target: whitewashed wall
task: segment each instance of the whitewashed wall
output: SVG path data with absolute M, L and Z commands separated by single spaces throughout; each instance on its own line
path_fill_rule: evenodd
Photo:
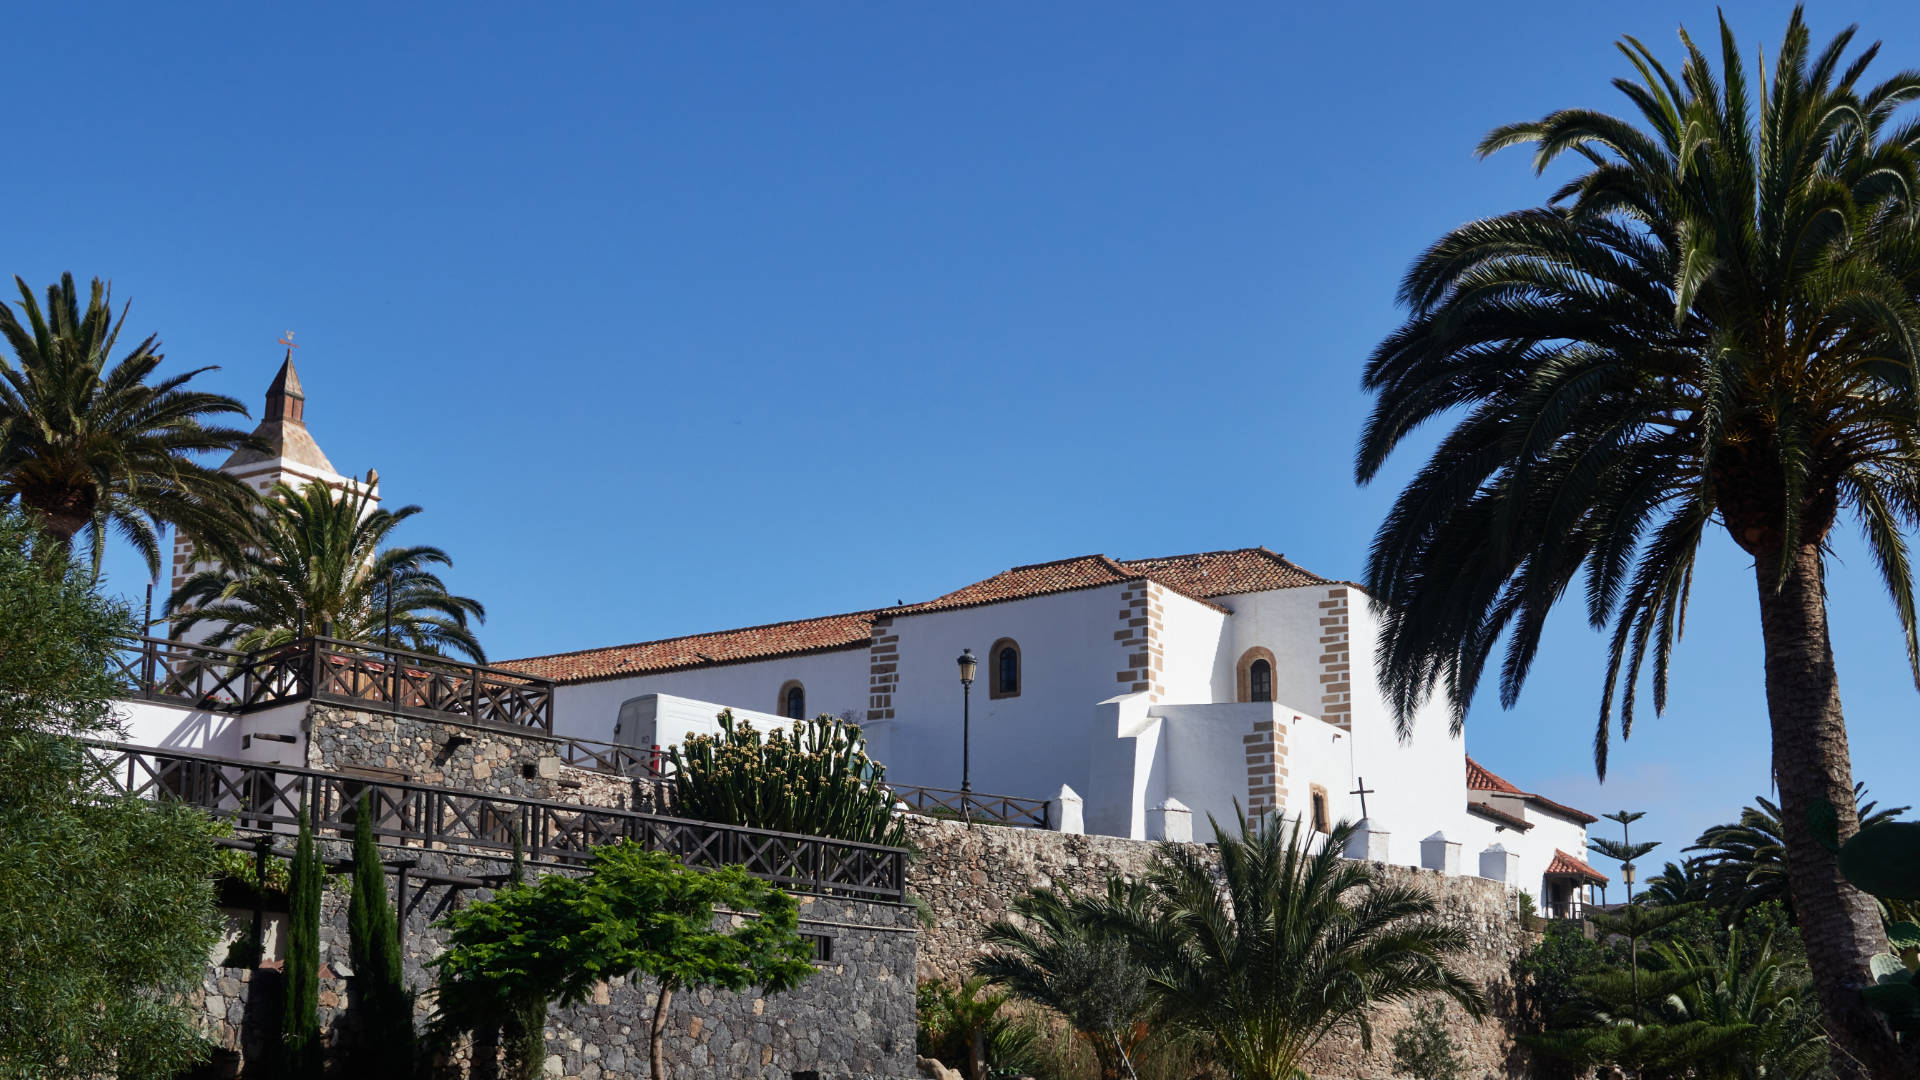
M 757 712 L 777 713 L 780 688 L 789 679 L 801 681 L 805 691 L 808 716 L 854 709 L 863 714 L 867 704 L 868 654 L 865 646 L 846 650 L 559 686 L 555 695 L 555 734 L 611 742 L 622 703 L 648 693 L 660 693 Z
M 1115 677 L 1125 666 L 1126 652 L 1115 639 L 1125 586 L 1113 585 L 948 611 L 897 617 L 891 629 L 899 636 L 899 684 L 893 698 L 896 719 L 874 743 L 886 738 L 888 778 L 903 783 L 956 789 L 961 781 L 962 705 L 956 658 L 969 647 L 983 663 L 972 693 L 972 785 L 976 792 L 1048 798 L 1064 783 L 1087 795 L 1092 727 L 1095 705 L 1127 689 Z M 987 690 L 990 673 L 985 651 L 1002 636 L 1016 639 L 1022 651 L 1022 689 L 1018 697 L 993 700 Z
M 621 719 L 613 738 L 607 740 L 623 745 L 647 749 L 677 745 L 692 735 L 717 735 L 720 731 L 718 715 L 730 707 L 723 704 L 657 693 L 649 693 L 629 700 L 621 707 Z M 784 716 L 732 707 L 736 720 L 748 722 L 761 732 L 787 729 L 794 721 Z
M 1233 700 L 1236 695 L 1236 672 L 1239 659 L 1252 647 L 1263 646 L 1275 655 L 1274 700 L 1293 703 L 1315 715 L 1319 714 L 1322 691 L 1319 658 L 1322 653 L 1319 619 L 1326 613 L 1317 606 L 1328 597 L 1325 586 L 1229 596 L 1222 599 L 1233 609 L 1230 646 L 1226 651 L 1226 675 L 1214 700 Z M 1356 690 L 1360 681 L 1360 653 L 1355 652 Z M 1355 607 L 1365 603 L 1357 590 L 1349 590 Z
M 240 756 L 239 720 L 233 715 L 145 701 L 116 701 L 114 705 L 115 718 L 123 727 L 125 741 L 134 745 L 178 750 L 232 757 Z
M 1163 702 L 1175 704 L 1230 702 L 1235 698 L 1235 663 L 1238 655 L 1230 652 L 1229 614 L 1168 589 L 1158 588 L 1163 614 L 1161 630 Z M 1196 812 L 1196 823 L 1205 820 Z

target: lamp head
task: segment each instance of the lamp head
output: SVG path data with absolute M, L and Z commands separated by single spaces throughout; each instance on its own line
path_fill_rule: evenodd
M 961 682 L 965 685 L 970 685 L 974 680 L 977 670 L 977 661 L 970 649 L 964 649 L 957 661 Z

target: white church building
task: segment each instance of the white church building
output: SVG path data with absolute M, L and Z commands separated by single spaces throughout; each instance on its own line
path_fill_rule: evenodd
M 1336 819 L 1365 820 L 1352 855 L 1503 880 L 1531 894 L 1543 912 L 1574 914 L 1607 879 L 1585 863 L 1587 814 L 1524 790 L 1470 760 L 1437 706 L 1402 743 L 1371 675 L 1378 623 L 1358 585 L 1316 575 L 1263 547 L 1133 560 L 1090 555 L 1017 567 L 922 603 L 508 661 L 500 665 L 556 681 L 556 732 L 644 748 L 672 744 L 692 731 L 709 731 L 719 705 L 761 722 L 826 713 L 858 718 L 890 782 L 956 790 L 967 779 L 973 792 L 1053 800 L 1055 826 L 1141 839 L 1211 838 L 1207 820 L 1231 826 L 1236 809 L 1302 816 L 1324 831 Z M 958 659 L 965 651 L 979 662 L 964 716 Z
M 891 783 L 957 790 L 966 779 L 974 793 L 1048 800 L 1052 827 L 1141 839 L 1211 839 L 1208 816 L 1229 827 L 1237 809 L 1302 817 L 1322 830 L 1341 819 L 1364 822 L 1349 855 L 1502 880 L 1530 895 L 1544 914 L 1575 915 L 1607 879 L 1587 864 L 1586 828 L 1595 818 L 1513 784 L 1469 758 L 1436 705 L 1403 744 L 1371 674 L 1379 625 L 1358 585 L 1314 574 L 1263 546 L 1126 561 L 1091 555 L 1015 567 L 926 602 L 506 661 L 494 665 L 554 681 L 553 734 L 643 748 L 664 747 L 696 731 L 711 731 L 722 706 L 761 725 L 825 713 L 857 719 Z M 317 482 L 378 497 L 378 473 L 361 480 L 338 472 L 306 428 L 304 398 L 290 352 L 268 390 L 259 434 L 271 449 L 238 453 L 222 467 L 258 489 Z M 297 710 L 253 714 L 243 728 L 232 716 L 133 702 L 127 716 L 132 742 L 272 761 L 301 739 Z M 964 720 L 958 658 L 965 652 L 978 661 Z M 197 562 L 184 541 L 175 550 L 175 585 Z

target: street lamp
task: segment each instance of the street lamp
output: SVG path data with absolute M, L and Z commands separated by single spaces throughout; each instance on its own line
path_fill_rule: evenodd
M 977 661 L 970 649 L 964 649 L 957 661 L 963 692 L 963 776 L 961 788 L 963 809 L 966 803 L 965 796 L 971 792 L 970 779 L 970 688 L 977 671 Z

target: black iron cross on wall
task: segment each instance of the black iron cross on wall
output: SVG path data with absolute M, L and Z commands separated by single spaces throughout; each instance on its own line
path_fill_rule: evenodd
M 1365 786 L 1363 777 L 1357 777 L 1358 787 L 1349 793 L 1359 796 L 1362 810 L 1362 821 L 1369 817 L 1366 802 L 1366 795 L 1376 793 L 1376 789 L 1370 789 Z

